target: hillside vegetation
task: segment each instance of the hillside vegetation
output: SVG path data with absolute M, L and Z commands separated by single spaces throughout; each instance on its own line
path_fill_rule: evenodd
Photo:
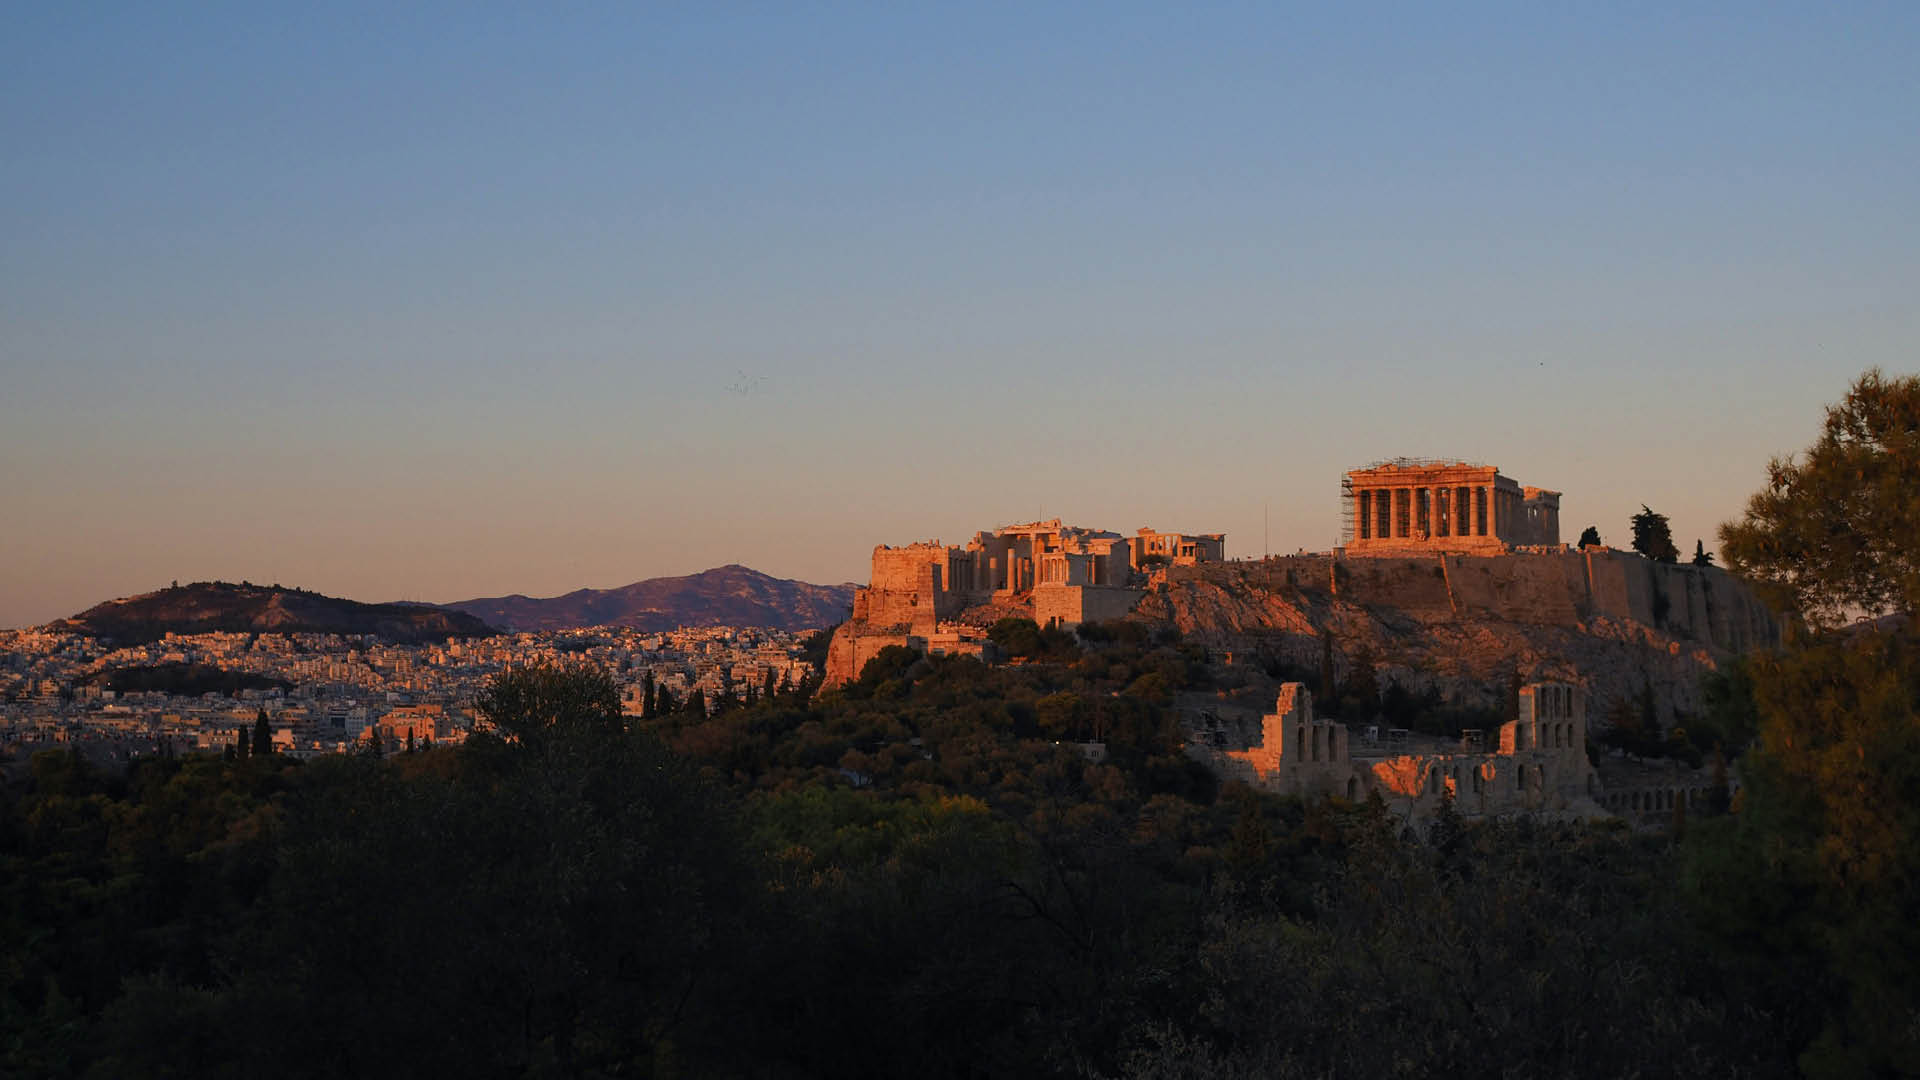
M 168 633 L 191 634 L 215 632 L 368 634 L 397 644 L 414 644 L 458 637 L 490 636 L 497 631 L 472 615 L 412 604 L 366 604 L 299 589 L 217 581 L 178 585 L 147 594 L 105 602 L 47 627 L 111 640 L 124 646 L 160 640 Z

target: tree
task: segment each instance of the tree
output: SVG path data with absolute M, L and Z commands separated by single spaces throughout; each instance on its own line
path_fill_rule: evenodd
M 265 709 L 261 708 L 257 713 L 252 741 L 254 753 L 262 755 L 267 755 L 273 752 L 272 732 L 269 719 Z
M 1720 526 L 1721 552 L 1731 570 L 1749 579 L 1763 597 L 1814 628 L 1837 625 L 1851 618 L 1920 610 L 1920 562 L 1913 539 L 1920 531 L 1920 377 L 1888 378 L 1874 368 L 1858 378 L 1840 404 L 1828 407 L 1821 435 L 1804 453 L 1771 460 L 1766 488 L 1750 498 L 1743 519 Z
M 1337 710 L 1338 700 L 1338 688 L 1335 678 L 1332 635 L 1324 632 L 1321 636 L 1320 679 L 1317 690 L 1327 711 Z
M 251 745 L 248 728 L 241 727 L 236 729 L 235 753 L 237 758 L 245 758 L 251 755 Z
M 1034 620 L 1010 616 L 998 620 L 988 630 L 988 637 L 1009 657 L 1031 657 L 1039 654 L 1043 647 L 1039 629 Z
M 1696 551 L 1692 560 L 1692 565 L 1702 567 L 1711 566 L 1715 563 L 1713 556 L 1704 550 L 1703 541 L 1696 539 Z
M 497 674 L 473 702 L 480 717 L 503 738 L 524 743 L 536 741 L 555 729 L 589 728 L 616 731 L 625 729 L 617 686 L 606 670 L 590 665 L 567 666 L 540 664 Z
M 1920 761 L 1920 636 L 1905 628 L 1879 633 L 1835 633 L 1808 637 L 1794 647 L 1753 658 L 1752 678 L 1762 737 L 1740 760 L 1742 787 L 1733 814 L 1699 821 L 1690 829 L 1687 886 L 1722 945 L 1750 958 L 1760 977 L 1825 987 L 1814 1005 L 1826 1028 L 1799 1059 L 1809 1076 L 1910 1075 L 1920 1044 L 1911 1019 L 1920 1013 L 1920 930 L 1910 914 L 1920 908 L 1920 813 L 1915 813 Z M 1715 768 L 1714 789 L 1725 784 L 1723 770 Z
M 1359 710 L 1358 717 L 1363 722 L 1372 720 L 1378 713 L 1380 706 L 1380 693 L 1375 666 L 1375 659 L 1370 647 L 1363 643 L 1352 657 L 1348 678 L 1342 693 L 1343 699 L 1356 703 Z
M 1604 546 L 1596 526 L 1590 525 L 1584 529 L 1579 538 L 1577 546 L 1581 548 Z
M 1653 511 L 1643 503 L 1641 512 L 1631 519 L 1633 536 L 1632 549 L 1651 560 L 1667 563 L 1676 563 L 1679 553 L 1672 540 L 1667 517 Z

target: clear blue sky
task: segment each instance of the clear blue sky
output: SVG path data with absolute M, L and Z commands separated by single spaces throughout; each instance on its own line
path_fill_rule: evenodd
M 1865 367 L 1914 372 L 1920 318 L 1920 4 L 1030 5 L 460 5 L 9 5 L 0 31 L 0 627 L 36 623 L 177 579 L 273 580 L 367 600 L 554 593 L 739 562 L 786 577 L 864 581 L 871 545 L 966 534 L 1042 514 L 1093 526 L 1228 532 L 1230 555 L 1260 555 L 1265 511 L 1274 551 L 1332 545 L 1342 469 L 1391 455 L 1460 456 L 1562 492 L 1567 539 L 1589 521 L 1616 542 L 1643 501 L 1670 516 L 1683 549 L 1738 512 L 1772 456 L 1810 443 L 1822 410 Z

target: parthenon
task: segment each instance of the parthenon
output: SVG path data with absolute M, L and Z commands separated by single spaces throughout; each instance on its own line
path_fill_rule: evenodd
M 1487 465 L 1400 458 L 1347 473 L 1343 480 L 1346 551 L 1355 554 L 1413 549 L 1495 554 L 1520 546 L 1559 545 L 1559 492 L 1521 485 Z

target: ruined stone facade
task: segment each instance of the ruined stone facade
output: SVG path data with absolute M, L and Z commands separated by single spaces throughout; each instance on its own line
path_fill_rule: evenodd
M 1282 684 L 1274 711 L 1262 718 L 1259 740 L 1242 751 L 1190 743 L 1189 752 L 1224 776 L 1267 790 L 1306 797 L 1338 796 L 1357 801 L 1376 791 L 1393 811 L 1407 817 L 1424 817 L 1450 798 L 1456 811 L 1469 817 L 1540 811 L 1574 817 L 1604 816 L 1598 776 L 1586 757 L 1586 698 L 1582 689 L 1565 683 L 1539 682 L 1521 688 L 1518 719 L 1502 725 L 1490 741 L 1477 733 L 1455 740 L 1372 730 L 1356 743 L 1343 723 L 1314 717 L 1312 697 L 1301 683 Z
M 1225 561 L 1224 534 L 1209 534 L 1193 535 L 1157 532 L 1143 526 L 1129 541 L 1132 565 L 1136 568 L 1152 565 L 1157 562 L 1173 565 L 1191 565 L 1196 563 Z
M 1162 533 L 1143 528 L 1134 536 L 1066 525 L 1056 518 L 978 533 L 963 546 L 945 545 L 936 540 L 895 547 L 880 544 L 873 551 L 870 584 L 856 591 L 851 619 L 837 631 L 830 645 L 826 677 L 829 687 L 850 680 L 882 648 L 894 643 L 937 654 L 984 654 L 985 627 L 962 622 L 962 613 L 989 607 L 1032 617 L 1038 624 L 1070 627 L 1083 622 L 1112 619 L 1129 613 L 1142 595 L 1146 572 L 1160 565 L 1191 565 L 1224 559 L 1224 534 Z
M 1496 555 L 1521 546 L 1555 546 L 1559 544 L 1559 492 L 1521 485 L 1489 466 L 1400 459 L 1347 473 L 1342 483 L 1347 509 L 1345 549 L 1348 554 L 1433 550 Z

